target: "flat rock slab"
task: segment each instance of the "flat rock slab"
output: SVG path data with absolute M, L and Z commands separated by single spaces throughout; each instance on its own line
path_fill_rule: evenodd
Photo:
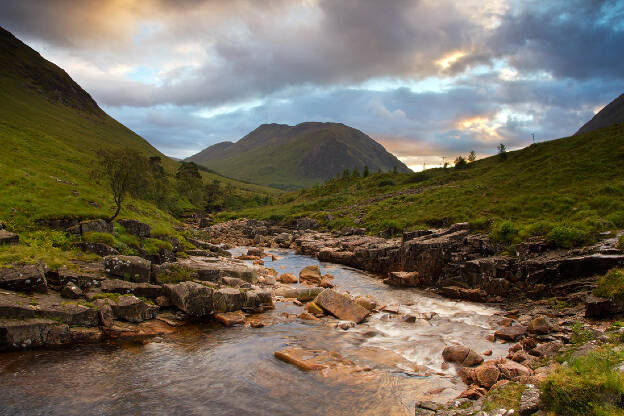
M 358 323 L 362 322 L 367 317 L 370 312 L 345 295 L 339 293 L 331 289 L 324 289 L 313 302 L 339 319 L 344 320 L 349 320 Z
M 39 265 L 15 265 L 17 266 L 3 267 L 0 268 L 0 288 L 9 290 L 25 292 L 36 292 L 43 293 L 47 292 L 47 281 L 44 272 L 43 267 Z
M 295 298 L 302 302 L 309 301 L 315 299 L 324 289 L 319 287 L 303 288 L 294 288 L 284 287 L 276 290 L 275 293 L 277 296 L 281 296 L 287 298 Z
M 403 287 L 417 287 L 420 285 L 419 274 L 418 272 L 391 272 L 388 274 L 388 278 L 384 279 L 384 283 L 392 286 Z
M 113 275 L 121 277 L 126 280 L 145 283 L 149 282 L 150 278 L 151 263 L 143 258 L 135 256 L 108 256 L 104 258 L 104 267 L 106 272 Z
M 527 327 L 520 325 L 511 326 L 502 328 L 496 331 L 494 335 L 496 339 L 502 339 L 508 341 L 516 341 L 525 336 L 527 332 Z
M 117 279 L 106 279 L 101 282 L 101 290 L 104 292 L 126 294 L 131 294 L 140 297 L 155 299 L 163 294 L 162 286 L 148 283 L 138 283 Z
M 17 234 L 9 232 L 5 230 L 0 230 L 0 245 L 15 245 L 19 243 L 19 237 Z
M 215 314 L 214 318 L 225 326 L 230 327 L 236 325 L 243 325 L 245 322 L 245 315 L 241 311 L 232 312 L 220 313 Z
M 130 322 L 138 323 L 155 318 L 159 308 L 156 306 L 145 302 L 132 295 L 128 295 L 124 296 L 120 296 L 116 304 L 112 304 L 110 305 L 115 316 L 119 319 Z
M 54 289 L 60 290 L 69 283 L 73 283 L 74 284 L 84 291 L 94 287 L 99 287 L 101 282 L 102 281 L 107 278 L 100 262 L 93 264 L 84 264 L 79 267 L 78 270 L 73 270 L 66 267 L 61 267 L 55 270 L 51 270 L 46 273 L 46 276 L 48 285 Z
M 31 296 L 26 296 L 20 293 L 0 291 L 0 316 L 17 319 L 33 318 L 37 317 L 56 320 L 70 325 L 91 327 L 98 325 L 99 321 L 97 310 L 74 301 L 68 301 L 55 293 L 43 294 L 34 294 Z
M 70 332 L 68 325 L 53 320 L 38 318 L 30 319 L 0 319 L 0 351 L 7 351 L 18 350 L 37 347 L 68 344 L 71 340 Z

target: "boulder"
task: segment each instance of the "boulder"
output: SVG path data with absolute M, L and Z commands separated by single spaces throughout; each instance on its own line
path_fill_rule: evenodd
M 111 305 L 113 314 L 120 320 L 137 323 L 142 322 L 145 320 L 153 319 L 157 313 L 159 308 L 156 306 L 145 302 L 132 295 L 126 295 L 124 296 L 120 296 L 116 304 Z
M 369 295 L 365 295 L 367 296 L 359 296 L 355 297 L 354 301 L 361 306 L 368 310 L 372 312 L 378 305 L 376 301 Z
M 502 362 L 498 363 L 497 366 L 500 369 L 501 377 L 510 380 L 520 376 L 528 376 L 533 375 L 533 371 L 529 368 L 523 365 L 513 361 L 509 360 L 501 359 Z
M 247 249 L 247 256 L 252 256 L 257 257 L 261 259 L 261 258 L 265 257 L 264 249 L 263 248 L 259 248 L 254 247 Z
M 81 298 L 84 295 L 82 290 L 77 286 L 75 284 L 70 282 L 66 284 L 63 288 L 61 292 L 61 296 L 65 298 L 72 299 L 77 299 Z
M 281 296 L 287 298 L 295 298 L 299 301 L 303 302 L 312 300 L 316 298 L 324 289 L 319 287 L 313 287 L 307 288 L 299 287 L 291 288 L 283 287 L 275 291 L 275 296 Z
M 361 322 L 367 317 L 370 312 L 355 302 L 347 296 L 339 293 L 332 289 L 325 289 L 315 298 L 314 303 L 337 318 L 343 320 L 349 320 L 359 324 Z
M 444 360 L 450 362 L 456 362 L 463 365 L 463 366 L 470 367 L 481 364 L 484 360 L 478 353 L 471 349 L 467 347 L 460 345 L 454 345 L 445 347 L 442 354 Z
M 109 328 L 113 326 L 113 312 L 111 307 L 109 304 L 105 304 L 98 308 L 98 316 L 100 321 L 100 325 L 104 328 Z
M 529 350 L 529 354 L 540 357 L 551 357 L 558 353 L 563 346 L 563 342 L 559 340 L 548 342 L 537 345 L 533 349 Z
M 539 388 L 538 388 L 531 384 L 528 384 L 523 392 L 521 396 L 520 403 L 519 412 L 521 416 L 526 416 L 531 415 L 535 413 L 540 409 L 541 405 L 541 394 Z
M 280 275 L 277 280 L 280 282 L 287 284 L 296 283 L 298 282 L 298 278 L 294 275 L 289 273 L 285 273 L 281 275 Z
M 230 312 L 242 309 L 245 299 L 245 295 L 240 289 L 232 288 L 224 288 L 213 291 L 213 307 L 215 313 Z
M 151 228 L 149 225 L 139 221 L 131 219 L 121 219 L 116 222 L 123 226 L 125 230 L 129 233 L 137 236 L 141 238 L 145 238 L 150 237 L 151 233 Z
M 322 279 L 320 268 L 317 264 L 312 266 L 307 266 L 300 271 L 299 278 L 303 281 L 316 284 L 320 283 Z
M 71 339 L 68 325 L 53 320 L 37 318 L 27 319 L 6 319 L 2 318 L 0 321 L 0 352 L 18 350 L 46 346 L 61 345 L 69 343 Z
M 607 317 L 614 314 L 621 312 L 622 308 L 618 307 L 611 299 L 598 297 L 593 295 L 589 295 L 585 301 L 585 317 L 592 318 L 600 318 Z
M 482 365 L 476 368 L 475 371 L 476 381 L 482 386 L 489 389 L 497 382 L 499 377 L 501 373 L 498 367 L 494 365 Z
M 238 278 L 234 277 L 229 277 L 225 276 L 220 278 L 220 283 L 223 285 L 231 287 L 242 288 L 250 288 L 252 285 L 248 282 Z
M 420 282 L 418 276 L 419 278 L 419 272 L 390 272 L 387 277 L 383 282 L 389 285 L 400 287 L 418 287 Z
M 62 290 L 63 287 L 69 283 L 72 283 L 84 291 L 94 287 L 99 287 L 102 281 L 106 279 L 102 263 L 98 262 L 96 263 L 85 263 L 81 265 L 81 270 L 78 271 L 64 267 L 60 267 L 54 270 L 50 270 L 46 272 L 46 277 L 48 286 L 56 290 Z
M 272 309 L 274 307 L 271 294 L 269 291 L 258 289 L 252 289 L 254 290 L 243 291 L 243 301 L 241 309 L 248 312 L 257 313 L 265 311 L 263 310 Z
M 106 244 L 102 243 L 95 243 L 83 241 L 78 242 L 73 242 L 72 246 L 83 251 L 96 254 L 102 257 L 113 255 L 119 255 L 120 253 L 115 248 L 111 247 Z
M 315 316 L 320 316 L 324 315 L 324 312 L 322 308 L 321 308 L 313 302 L 307 302 L 305 306 L 305 311 Z
M 151 263 L 143 258 L 135 256 L 108 256 L 104 258 L 104 267 L 106 272 L 113 275 L 121 277 L 125 280 L 136 282 L 141 282 L 145 283 L 149 282 L 150 278 Z
M 19 235 L 14 233 L 9 232 L 5 230 L 0 230 L 0 246 L 5 245 L 15 245 L 19 243 Z
M 37 265 L 14 265 L 16 266 L 4 267 L 0 267 L 0 288 L 9 290 L 27 292 L 32 292 L 47 293 L 47 281 L 44 272 L 43 266 Z
M 331 282 L 331 280 L 330 279 L 324 276 L 318 284 L 318 286 L 322 287 L 323 288 L 332 288 L 336 286 Z
M 81 221 L 79 225 L 80 225 L 81 233 L 84 234 L 90 232 L 94 232 L 113 233 L 113 224 L 106 221 L 102 219 L 97 219 L 95 220 L 91 220 Z
M 131 294 L 136 296 L 154 299 L 162 295 L 163 291 L 161 286 L 148 283 L 138 283 L 115 279 L 106 279 L 101 282 L 101 289 L 103 292 L 124 294 Z
M 195 282 L 187 281 L 176 284 L 165 284 L 163 287 L 165 294 L 176 307 L 191 316 L 198 317 L 205 317 L 213 313 L 213 289 L 204 285 Z
M 494 333 L 495 338 L 502 339 L 508 341 L 516 341 L 520 339 L 526 335 L 527 329 L 524 325 L 516 325 L 502 328 L 498 330 Z
M 438 290 L 439 294 L 445 297 L 453 299 L 458 299 L 467 300 L 475 302 L 486 302 L 488 298 L 488 295 L 486 291 L 481 289 L 471 289 L 463 288 L 455 286 L 446 286 L 448 287 L 443 287 Z
M 539 316 L 532 319 L 529 323 L 527 327 L 528 332 L 531 333 L 543 335 L 548 334 L 550 330 L 549 324 L 545 316 Z
M 240 311 L 235 311 L 237 312 L 232 312 L 216 313 L 214 317 L 217 321 L 221 322 L 225 327 L 230 327 L 234 325 L 243 325 L 245 322 L 245 317 L 244 313 Z

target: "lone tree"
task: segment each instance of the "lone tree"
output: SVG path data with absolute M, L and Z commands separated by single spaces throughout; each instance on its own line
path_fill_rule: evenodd
M 105 182 L 112 194 L 116 208 L 115 214 L 106 221 L 111 222 L 117 217 L 121 209 L 122 204 L 128 194 L 139 195 L 142 189 L 144 190 L 148 180 L 146 174 L 149 168 L 149 164 L 148 159 L 142 156 L 137 150 L 129 149 L 101 150 L 97 153 L 98 161 L 91 175 L 97 180 L 101 180 Z
M 454 162 L 454 168 L 457 169 L 464 169 L 468 167 L 468 164 L 466 160 L 463 156 L 460 155 L 459 157 L 458 155 Z
M 507 147 L 504 143 L 500 143 L 497 147 L 498 153 L 501 160 L 506 160 L 507 156 Z
M 475 161 L 477 156 L 476 157 L 476 152 L 473 150 L 471 150 L 467 158 L 467 160 L 471 163 Z
M 367 165 L 365 165 L 364 168 L 363 173 L 363 177 L 368 177 L 370 173 L 369 169 Z

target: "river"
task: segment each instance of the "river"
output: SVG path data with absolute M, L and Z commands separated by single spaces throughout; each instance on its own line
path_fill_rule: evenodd
M 265 259 L 265 265 L 278 271 L 297 274 L 305 265 L 320 264 L 323 273 L 332 273 L 337 287 L 354 295 L 371 295 L 380 305 L 399 305 L 400 315 L 411 314 L 417 317 L 412 323 L 386 312 L 375 313 L 364 323 L 346 331 L 331 327 L 326 321 L 304 321 L 293 317 L 304 309 L 289 302 L 277 302 L 274 310 L 264 313 L 261 318 L 267 325 L 262 328 L 241 327 L 225 328 L 216 323 L 187 325 L 172 335 L 155 338 L 146 343 L 113 343 L 0 354 L 0 415 L 361 415 L 413 415 L 414 400 L 446 401 L 455 397 L 466 387 L 455 375 L 455 368 L 443 366 L 441 352 L 445 345 L 460 343 L 480 352 L 492 349 L 494 358 L 507 354 L 505 345 L 491 343 L 485 339 L 495 328 L 501 312 L 493 306 L 448 300 L 414 289 L 392 289 L 383 284 L 379 278 L 345 266 L 324 263 L 288 250 L 269 250 L 278 260 Z M 292 346 L 340 354 L 343 359 L 367 371 L 349 372 L 306 372 L 274 358 L 275 351 Z M 425 376 L 418 366 L 426 366 L 429 370 Z M 233 254 L 241 254 L 244 249 L 234 248 Z

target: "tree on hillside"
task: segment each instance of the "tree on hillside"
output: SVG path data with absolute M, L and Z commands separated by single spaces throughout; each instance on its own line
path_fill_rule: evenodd
M 477 156 L 476 157 L 476 152 L 473 150 L 471 150 L 468 156 L 467 160 L 471 163 L 475 161 Z
M 344 169 L 342 175 L 342 179 L 348 179 L 350 177 L 350 173 L 349 169 Z
M 104 181 L 111 192 L 115 203 L 116 209 L 115 214 L 106 221 L 112 222 L 117 216 L 127 195 L 130 194 L 138 196 L 146 189 L 148 182 L 147 172 L 149 172 L 149 161 L 134 149 L 117 149 L 115 150 L 100 150 L 97 154 L 97 162 L 96 166 L 92 172 L 92 175 L 95 179 Z
M 463 156 L 460 155 L 455 159 L 454 164 L 455 169 L 464 169 L 468 167 L 468 164 L 466 160 Z
M 506 160 L 507 156 L 507 147 L 504 143 L 500 143 L 497 147 L 498 153 L 501 160 Z
M 392 172 L 393 174 L 397 174 L 398 172 L 396 164 L 395 166 L 394 164 Z
M 176 173 L 176 180 L 179 193 L 187 198 L 192 203 L 196 206 L 200 205 L 203 199 L 203 182 L 197 165 L 192 162 L 181 162 Z
M 352 177 L 355 178 L 359 178 L 360 176 L 360 175 L 359 171 L 357 167 L 354 167 L 353 171 L 352 172 Z
M 365 165 L 363 172 L 363 177 L 368 177 L 370 173 L 369 169 L 367 165 Z
M 150 184 L 149 189 L 150 197 L 160 208 L 167 208 L 171 200 L 171 194 L 170 183 L 162 164 L 162 160 L 160 156 L 153 156 L 149 158 L 148 163 L 150 175 Z

